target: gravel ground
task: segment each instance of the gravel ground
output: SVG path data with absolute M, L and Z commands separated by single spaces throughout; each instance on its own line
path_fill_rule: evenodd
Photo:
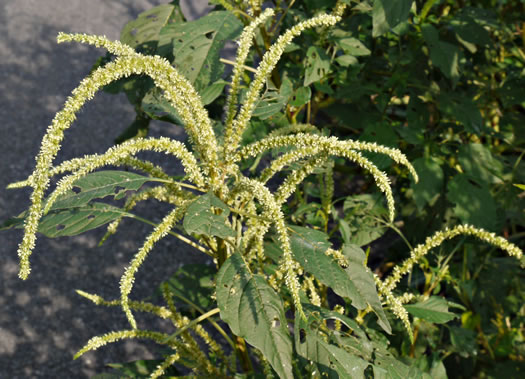
M 119 310 L 96 307 L 76 294 L 76 288 L 111 298 L 118 296 L 118 282 L 123 270 L 151 228 L 132 222 L 126 222 L 126 231 L 109 240 L 103 247 L 97 249 L 97 243 L 105 230 L 98 230 L 73 238 L 39 239 L 32 258 L 32 273 L 25 282 L 17 278 L 18 262 L 16 250 L 22 236 L 20 230 L 0 232 L 0 378 L 84 378 L 103 371 L 105 364 L 160 356 L 154 345 L 129 341 L 112 345 L 73 361 L 72 356 L 92 336 L 128 327 Z M 168 0 L 89 0 L 0 0 L 0 176 L 0 221 L 23 211 L 28 205 L 28 190 L 4 190 L 7 184 L 28 177 L 34 166 L 34 159 L 46 128 L 71 91 L 89 71 L 93 62 L 103 52 L 94 48 L 72 44 L 56 45 L 58 31 L 102 34 L 117 40 L 122 26 L 141 12 Z M 102 93 L 84 107 L 72 129 L 66 133 L 66 144 L 57 161 L 93 152 L 101 152 L 111 146 L 113 140 L 133 119 L 134 113 L 124 96 L 113 96 Z M 170 238 L 159 244 L 139 272 L 133 294 L 135 298 L 147 296 L 155 286 L 171 274 L 179 263 L 203 261 L 203 257 Z M 180 131 L 159 123 L 152 126 L 153 135 L 167 132 L 174 137 L 182 138 Z M 192 1 L 183 10 L 195 17 L 202 13 L 201 1 Z M 165 208 L 154 206 L 142 210 L 153 220 L 159 220 Z M 173 171 L 181 169 L 174 162 Z M 138 321 L 143 327 L 150 324 Z

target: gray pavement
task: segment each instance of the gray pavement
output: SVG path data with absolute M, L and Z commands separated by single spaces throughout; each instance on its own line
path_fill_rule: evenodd
M 128 327 L 120 310 L 98 307 L 77 295 L 73 290 L 80 289 L 110 298 L 118 297 L 118 282 L 126 265 L 151 229 L 135 222 L 127 221 L 126 232 L 118 234 L 99 249 L 96 243 L 104 233 L 103 228 L 77 237 L 53 239 L 39 238 L 32 259 L 32 273 L 25 282 L 17 278 L 18 262 L 16 250 L 21 237 L 21 231 L 0 231 L 0 378 L 84 378 L 103 371 L 106 363 L 160 357 L 159 351 L 153 344 L 131 341 L 114 344 L 72 361 L 73 354 L 92 336 Z M 102 34 L 117 40 L 122 26 L 141 12 L 168 0 L 0 0 L 0 221 L 17 214 L 28 206 L 28 190 L 4 190 L 7 184 L 28 177 L 34 166 L 34 159 L 46 128 L 71 91 L 89 71 L 93 62 L 104 51 L 76 44 L 55 44 L 58 31 Z M 101 152 L 110 147 L 114 138 L 132 121 L 134 113 L 124 96 L 113 96 L 102 93 L 84 107 L 72 129 L 66 133 L 66 143 L 57 161 L 89 153 Z M 132 296 L 136 298 L 146 296 L 182 262 L 201 262 L 204 258 L 171 238 L 159 244 L 139 272 Z M 182 138 L 181 131 L 160 122 L 152 127 L 153 136 L 162 133 Z M 165 210 L 162 206 L 153 205 L 141 210 L 153 220 L 160 220 Z M 195 16 L 202 12 L 201 1 L 189 1 L 183 10 Z M 139 324 L 144 327 L 168 328 L 163 323 L 139 318 Z M 177 164 L 170 164 L 174 171 L 178 169 Z

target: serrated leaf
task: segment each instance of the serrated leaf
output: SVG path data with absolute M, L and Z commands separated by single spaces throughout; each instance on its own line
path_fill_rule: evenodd
M 177 68 L 194 86 L 200 92 L 206 88 L 209 84 L 220 79 L 225 67 L 219 60 L 219 54 L 226 41 L 234 39 L 240 35 L 243 25 L 232 13 L 225 11 L 215 11 L 195 21 L 179 24 L 171 24 L 163 30 L 163 35 L 172 39 L 173 47 L 174 64 Z
M 208 193 L 198 197 L 187 209 L 183 222 L 184 228 L 188 234 L 196 233 L 223 238 L 231 237 L 235 236 L 235 232 L 227 224 L 227 218 L 230 212 L 228 206 L 224 203 L 212 193 Z M 221 212 L 219 214 L 215 214 L 213 208 Z
M 92 200 L 104 198 L 108 196 L 112 196 L 116 199 L 121 198 L 128 191 L 136 191 L 144 184 L 149 181 L 155 180 L 154 178 L 142 176 L 131 172 L 111 170 L 112 171 L 100 171 L 88 174 L 74 182 L 72 189 L 58 198 L 51 208 L 51 210 L 78 207 L 86 205 Z
M 373 23 L 373 31 L 372 33 L 373 37 L 377 37 L 389 31 L 401 23 L 407 20 L 410 10 L 412 6 L 413 0 L 374 0 L 372 13 Z
M 292 369 L 292 343 L 282 302 L 279 296 L 266 281 L 263 276 L 252 274 L 242 257 L 237 251 L 225 261 L 218 273 L 216 285 L 217 301 L 221 317 L 230 327 L 234 334 L 245 339 L 250 344 L 261 350 L 273 368 L 281 378 L 293 378 Z
M 364 259 L 358 264 L 360 257 L 357 251 L 358 247 L 351 246 L 344 249 L 343 253 L 349 261 L 349 267 L 343 268 L 331 257 L 327 256 L 325 252 L 331 245 L 326 234 L 316 230 L 291 225 L 292 232 L 290 236 L 291 247 L 295 258 L 305 270 L 312 274 L 324 284 L 332 288 L 334 292 L 340 296 L 349 298 L 352 302 L 352 306 L 358 309 L 363 309 L 370 305 L 379 319 L 378 323 L 387 333 L 391 333 L 391 328 L 382 309 L 371 274 L 362 266 Z
M 305 76 L 303 85 L 307 86 L 311 84 L 320 80 L 326 76 L 330 70 L 330 57 L 325 54 L 323 50 L 315 46 L 310 46 L 307 51 L 305 65 Z
M 445 299 L 439 297 L 433 296 L 426 300 L 418 303 L 404 306 L 407 311 L 414 316 L 425 320 L 433 323 L 440 324 L 447 323 L 458 316 L 448 311 L 448 305 Z
M 490 230 L 494 230 L 497 224 L 497 210 L 495 202 L 486 184 L 480 183 L 464 174 L 458 174 L 448 183 L 447 190 L 447 199 L 455 204 L 454 213 L 459 217 L 462 222 L 470 224 Z
M 182 21 L 183 17 L 179 6 L 173 3 L 169 4 L 163 4 L 141 13 L 136 19 L 126 24 L 121 32 L 120 41 L 134 48 L 138 48 L 142 51 L 153 53 L 157 47 L 160 30 L 169 22 L 177 20 Z
M 421 157 L 413 161 L 412 163 L 419 177 L 419 182 L 417 183 L 412 181 L 411 186 L 414 192 L 413 196 L 417 207 L 421 210 L 425 206 L 433 201 L 443 190 L 444 174 L 440 164 L 433 159 Z

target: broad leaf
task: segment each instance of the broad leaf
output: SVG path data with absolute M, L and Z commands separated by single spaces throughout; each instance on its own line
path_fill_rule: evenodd
M 366 245 L 382 236 L 387 230 L 383 223 L 377 219 L 385 218 L 388 213 L 386 209 L 383 205 L 384 200 L 381 194 L 377 193 L 373 195 L 369 194 L 356 195 L 347 197 L 344 202 L 343 209 L 348 228 L 347 233 L 348 239 L 344 241 L 350 243 L 360 246 Z
M 370 305 L 379 319 L 378 323 L 387 333 L 391 333 L 391 328 L 382 309 L 373 278 L 369 270 L 363 266 L 364 254 L 360 256 L 357 246 L 350 246 L 345 248 L 343 252 L 350 266 L 343 268 L 331 257 L 327 256 L 325 252 L 331 245 L 326 234 L 319 231 L 303 227 L 291 226 L 291 247 L 295 258 L 305 270 L 312 274 L 324 284 L 332 288 L 332 290 L 340 296 L 349 298 L 352 302 L 352 306 L 358 309 L 363 309 Z
M 365 264 L 366 256 L 363 250 L 358 246 L 349 244 L 345 244 L 343 248 L 342 253 L 348 262 L 348 266 L 345 271 L 355 284 L 357 290 L 360 295 L 372 309 L 378 318 L 378 323 L 387 333 L 391 333 L 391 328 L 383 309 L 377 292 L 373 275 L 370 269 Z
M 458 160 L 466 174 L 473 177 L 482 182 L 487 184 L 502 183 L 503 167 L 502 163 L 493 156 L 490 149 L 481 144 L 475 143 L 470 143 L 466 145 L 461 145 L 459 149 Z
M 429 375 L 420 371 L 417 367 L 410 367 L 398 360 L 389 353 L 385 351 L 375 351 L 375 358 L 373 368 L 374 374 L 374 378 L 385 379 L 408 379 L 406 378 L 415 379 L 432 379 Z
M 212 193 L 208 193 L 197 198 L 187 209 L 183 222 L 184 228 L 188 234 L 196 233 L 223 238 L 231 237 L 235 236 L 235 232 L 227 224 L 227 218 L 230 212 L 229 207 Z M 218 214 L 214 213 L 214 209 Z
M 256 104 L 255 108 L 253 112 L 253 117 L 257 117 L 261 119 L 266 119 L 272 116 L 277 113 L 285 106 L 289 99 L 292 94 L 293 88 L 291 81 L 287 79 L 284 79 L 278 92 L 273 89 L 268 89 Z
M 299 87 L 294 93 L 290 100 L 289 104 L 295 107 L 300 107 L 305 104 L 306 104 L 310 101 L 311 95 L 311 91 L 310 87 Z
M 310 46 L 307 51 L 306 55 L 305 68 L 305 76 L 303 85 L 307 86 L 324 78 L 328 73 L 330 69 L 330 57 L 325 54 L 324 51 L 314 46 Z
M 38 232 L 50 237 L 73 236 L 98 227 L 115 220 L 120 217 L 129 215 L 119 208 L 107 204 L 95 202 L 81 207 L 51 211 L 45 216 L 41 220 L 38 227 Z
M 52 210 L 77 207 L 87 205 L 91 200 L 104 198 L 108 196 L 112 196 L 116 199 L 120 199 L 125 195 L 127 191 L 134 191 L 139 189 L 144 183 L 155 180 L 154 178 L 142 176 L 131 172 L 111 170 L 112 171 L 100 171 L 88 174 L 74 182 L 73 188 L 63 195 L 58 198 L 51 208 Z
M 373 37 L 377 37 L 389 31 L 401 23 L 407 20 L 410 10 L 412 6 L 413 0 L 374 0 L 372 13 L 373 23 L 373 31 L 372 33 Z
M 120 38 L 121 42 L 135 48 L 140 48 L 140 50 L 153 53 L 157 47 L 159 37 L 159 33 L 164 26 L 170 22 L 184 20 L 183 16 L 177 1 L 170 4 L 163 4 L 142 13 L 134 20 L 125 25 L 121 33 Z
M 171 291 L 177 299 L 185 303 L 193 311 L 192 303 L 204 310 L 209 310 L 213 302 L 212 297 L 214 290 L 214 284 L 213 280 L 217 272 L 216 267 L 204 264 L 185 264 L 174 273 L 166 282 Z
M 200 93 L 211 83 L 220 79 L 225 67 L 219 60 L 219 54 L 226 41 L 234 39 L 240 35 L 243 25 L 234 14 L 226 11 L 215 11 L 195 21 L 179 24 L 171 24 L 162 31 L 163 38 L 170 38 L 173 42 L 174 65 L 195 87 Z
M 367 56 L 371 54 L 371 51 L 359 40 L 355 38 L 351 37 L 346 37 L 348 38 L 343 38 L 336 40 L 338 45 L 342 48 L 345 53 L 349 55 L 354 57 L 361 56 Z
M 184 123 L 180 117 L 176 109 L 165 98 L 162 94 L 162 91 L 158 88 L 152 88 L 145 94 L 141 102 L 141 106 L 143 110 L 147 115 L 153 119 L 164 121 L 179 125 L 184 125 Z
M 225 261 L 218 274 L 216 283 L 217 301 L 221 314 L 221 318 L 229 325 L 235 335 L 245 338 L 247 342 L 260 350 L 281 378 L 293 378 L 292 369 L 292 343 L 282 302 L 279 296 L 268 284 L 262 276 L 251 273 L 242 256 L 236 252 Z
M 455 314 L 448 311 L 448 305 L 446 301 L 442 298 L 433 296 L 426 300 L 418 303 L 404 306 L 407 311 L 414 316 L 425 320 L 433 323 L 440 324 L 446 323 L 457 317 Z
M 415 203 L 420 210 L 427 204 L 432 204 L 435 199 L 440 195 L 443 189 L 444 174 L 440 164 L 435 160 L 423 157 L 415 160 L 412 163 L 419 177 L 419 183 L 412 182 L 413 195 Z
M 455 83 L 456 83 L 459 78 L 459 62 L 461 58 L 461 51 L 457 46 L 440 40 L 438 30 L 431 25 L 424 25 L 422 28 L 422 34 L 429 48 L 430 54 L 430 58 L 433 64 L 440 69 L 443 73 L 445 75 Z
M 462 222 L 470 224 L 490 230 L 495 230 L 498 222 L 497 211 L 496 204 L 486 184 L 480 183 L 464 174 L 457 174 L 448 184 L 447 199 L 455 204 L 454 212 L 459 217 Z

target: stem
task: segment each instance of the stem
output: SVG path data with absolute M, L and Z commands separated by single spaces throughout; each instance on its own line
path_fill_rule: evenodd
M 214 308 L 214 309 L 207 312 L 203 314 L 197 318 L 193 320 L 173 334 L 167 337 L 163 342 L 163 343 L 167 343 L 190 328 L 199 323 L 220 312 L 219 308 Z
M 246 345 L 245 341 L 244 339 L 240 337 L 236 337 L 236 344 L 239 355 L 241 360 L 241 364 L 245 372 L 253 372 L 254 370 Z
M 168 233 L 169 234 L 177 238 L 193 247 L 202 252 L 213 258 L 214 254 L 209 250 L 193 241 L 183 235 L 176 232 L 170 230 Z M 152 226 L 156 227 L 159 225 L 151 221 L 141 217 L 130 213 L 126 213 L 126 215 L 139 221 L 143 222 Z
M 236 62 L 227 59 L 221 58 L 220 57 L 220 62 L 230 65 L 235 66 L 236 64 Z M 257 70 L 251 67 L 244 65 L 240 66 L 245 70 L 255 73 L 257 73 Z

